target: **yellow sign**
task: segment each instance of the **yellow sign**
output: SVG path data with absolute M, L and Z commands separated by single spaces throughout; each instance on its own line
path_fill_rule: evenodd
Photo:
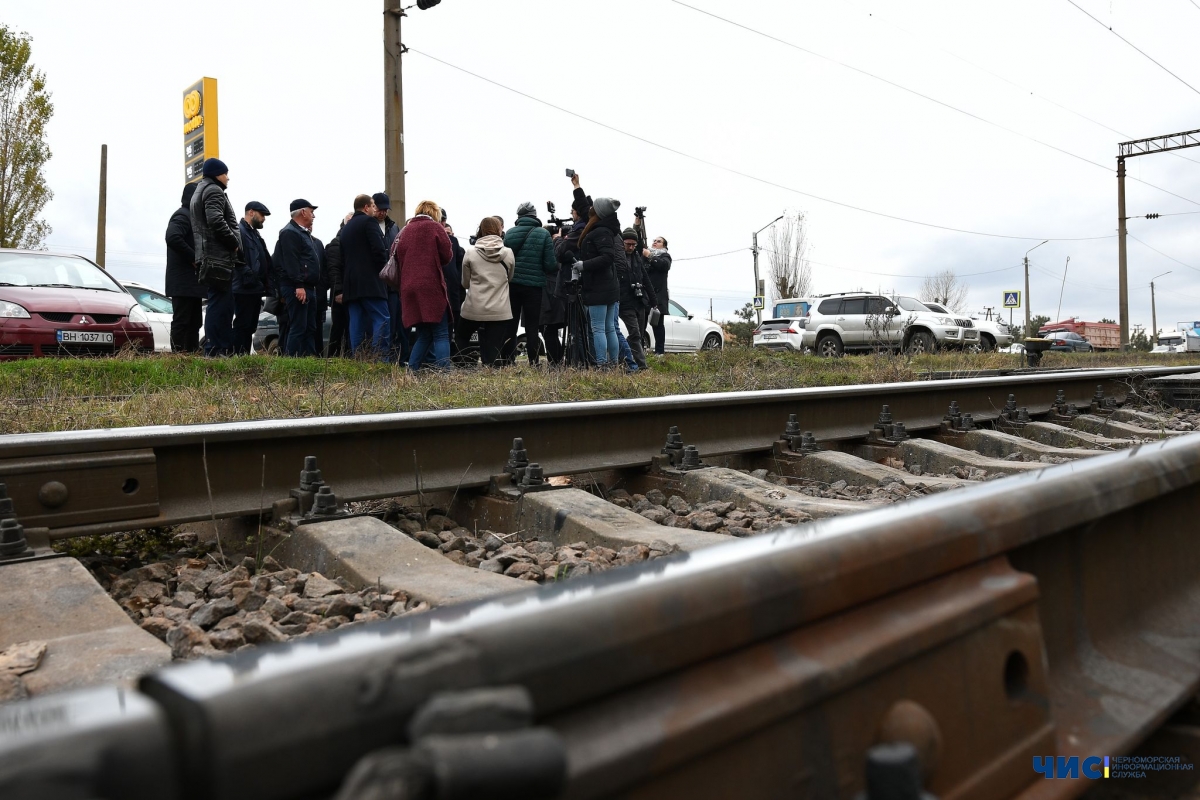
M 211 78 L 204 78 L 185 90 L 183 96 L 183 120 L 185 180 L 192 183 L 201 179 L 204 160 L 219 157 L 217 81 Z

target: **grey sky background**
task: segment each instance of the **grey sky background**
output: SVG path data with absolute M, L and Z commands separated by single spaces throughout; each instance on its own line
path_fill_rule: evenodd
M 1032 311 L 1055 316 L 1066 258 L 1070 256 L 1061 316 L 1117 317 L 1116 152 L 1120 140 L 1200 128 L 1200 96 L 1063 0 L 1022 0 L 1006 3 L 739 0 L 688 0 L 689 4 L 828 57 L 828 61 L 666 0 L 611 0 L 599 6 L 574 0 L 445 0 L 430 11 L 411 10 L 405 24 L 405 94 L 409 209 L 427 197 L 444 205 L 463 244 L 484 215 L 499 214 L 510 224 L 520 201 L 570 203 L 565 167 L 577 169 L 589 194 L 618 197 L 626 225 L 635 205 L 647 205 L 650 234 L 667 236 L 677 261 L 671 273 L 672 297 L 702 315 L 726 319 L 753 295 L 750 234 L 785 210 L 807 212 L 817 290 L 880 289 L 916 294 L 923 276 L 947 268 L 967 277 L 971 310 L 1000 305 L 1003 290 L 1022 288 L 1021 258 L 1043 238 L 1112 237 L 1088 241 L 1053 241 L 1032 253 Z M 301 196 L 319 205 L 315 233 L 328 242 L 356 194 L 384 189 L 382 7 L 376 0 L 182 3 L 157 0 L 39 3 L 0 0 L 0 20 L 34 36 L 34 60 L 46 73 L 57 111 L 50 127 L 51 248 L 93 255 L 100 144 L 109 145 L 108 266 L 119 277 L 162 287 L 165 226 L 182 190 L 181 92 L 203 75 L 219 80 L 221 157 L 229 164 L 234 208 L 259 199 L 274 211 L 264 232 L 272 246 L 291 200 Z M 1129 249 L 1132 321 L 1150 327 L 1149 278 L 1172 270 L 1157 282 L 1159 327 L 1200 317 L 1200 149 L 1130 160 L 1128 180 L 1128 214 L 1181 214 L 1152 221 L 1131 219 Z M 1078 4 L 1198 89 L 1194 42 L 1200 34 L 1200 9 L 1188 0 L 1076 0 Z M 801 192 L 911 220 L 1028 240 L 969 235 L 893 220 L 825 202 Z M 465 70 L 664 147 L 654 146 L 515 94 L 459 70 Z

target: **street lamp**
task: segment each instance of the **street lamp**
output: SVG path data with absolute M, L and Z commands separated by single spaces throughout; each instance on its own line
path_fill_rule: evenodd
M 1157 344 L 1158 330 L 1156 317 L 1155 290 L 1154 281 L 1161 277 L 1171 273 L 1174 271 L 1168 271 L 1152 278 L 1150 282 L 1152 305 L 1152 323 L 1153 327 L 1152 340 L 1152 344 Z
M 787 214 L 781 214 L 780 216 L 757 231 L 752 236 L 752 249 L 754 261 L 754 275 L 755 283 L 753 296 L 758 297 L 761 293 L 764 297 L 766 292 L 761 292 L 762 283 L 759 277 L 758 257 L 759 251 L 757 240 L 758 234 L 771 227 L 784 218 Z M 762 320 L 762 314 L 760 309 L 756 309 L 758 323 L 761 324 Z
M 1031 323 L 1029 271 L 1029 253 L 1048 242 L 1050 240 L 1043 240 L 1040 244 L 1035 246 L 1026 252 L 1024 259 L 1025 285 L 1025 296 L 1024 300 L 1025 308 L 1025 321 L 1024 334 L 1025 338 L 1031 338 Z

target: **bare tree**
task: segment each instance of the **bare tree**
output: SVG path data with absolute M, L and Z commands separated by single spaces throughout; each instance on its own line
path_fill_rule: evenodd
M 921 291 L 921 299 L 941 304 L 951 311 L 959 311 L 965 309 L 968 293 L 968 287 L 958 279 L 953 270 L 946 270 L 925 278 Z
M 807 222 L 805 213 L 800 212 L 783 220 L 772 228 L 769 254 L 769 270 L 770 280 L 775 299 L 802 298 L 810 295 L 813 288 L 812 269 L 807 257 L 810 243 L 807 237 Z
M 46 141 L 47 124 L 53 113 L 44 75 L 30 63 L 32 39 L 26 34 L 16 33 L 0 23 L 0 247 L 40 248 L 52 229 L 39 215 L 53 195 L 46 184 L 43 167 L 52 155 Z

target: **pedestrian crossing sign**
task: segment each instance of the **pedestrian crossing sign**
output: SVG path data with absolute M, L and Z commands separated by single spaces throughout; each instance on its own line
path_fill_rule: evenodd
M 760 310 L 760 311 L 765 309 L 765 296 L 754 296 L 753 306 L 755 310 Z
M 1004 299 L 1003 308 L 1021 308 L 1021 291 L 1008 291 L 1004 293 Z

